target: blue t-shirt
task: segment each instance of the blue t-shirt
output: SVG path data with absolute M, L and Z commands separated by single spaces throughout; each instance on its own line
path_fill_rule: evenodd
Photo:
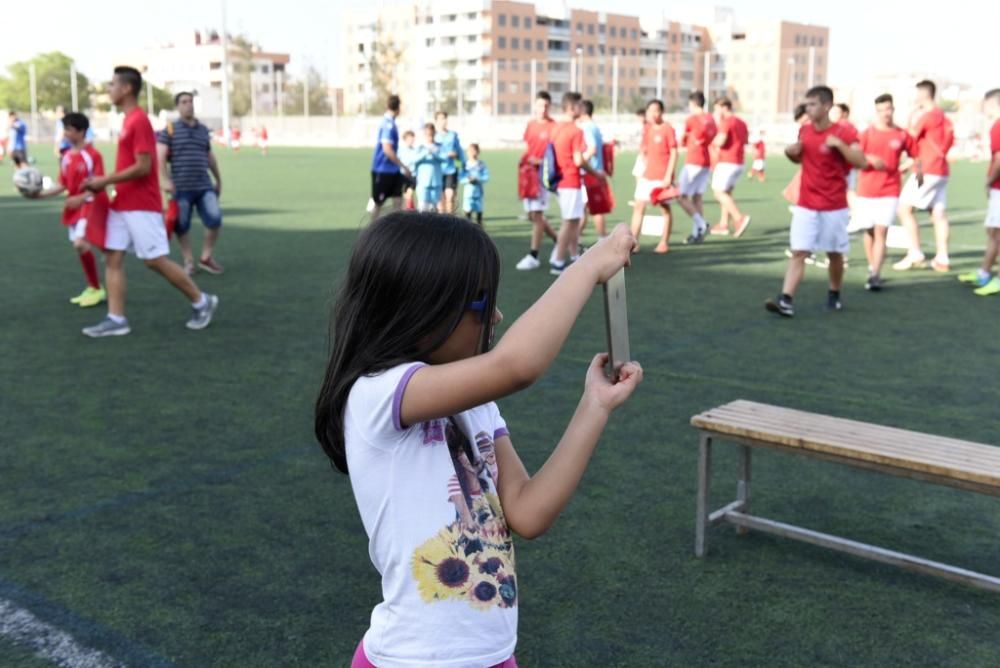
M 23 120 L 17 119 L 11 127 L 12 142 L 11 149 L 13 151 L 27 151 L 26 141 L 27 127 Z
M 390 113 L 386 113 L 379 126 L 377 139 L 373 157 L 371 171 L 377 173 L 399 173 L 400 169 L 396 164 L 389 160 L 383 148 L 383 143 L 386 142 L 390 143 L 394 151 L 398 152 L 399 140 L 399 136 L 394 117 Z
M 446 175 L 456 174 L 458 170 L 457 164 L 465 164 L 465 156 L 458 136 L 456 132 L 449 130 L 436 133 L 435 142 L 440 144 L 442 153 L 446 158 L 449 161 L 443 165 L 442 173 Z M 453 158 L 448 157 L 448 153 L 455 153 L 457 157 Z
M 594 156 L 590 158 L 590 164 L 595 170 L 604 171 L 603 150 L 603 138 L 600 130 L 594 121 L 589 121 L 583 125 L 584 136 L 587 147 L 596 147 L 596 152 Z

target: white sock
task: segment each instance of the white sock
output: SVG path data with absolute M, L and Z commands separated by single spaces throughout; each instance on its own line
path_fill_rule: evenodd
M 203 309 L 207 303 L 207 299 L 206 295 L 202 291 L 200 298 L 196 301 L 192 303 L 192 306 L 197 309 Z
M 707 221 L 703 217 L 702 215 L 696 212 L 693 217 L 696 226 L 694 231 L 697 232 L 700 230 L 707 229 L 708 225 Z
M 122 315 L 113 314 L 109 312 L 107 316 L 110 319 L 116 324 L 121 325 L 127 322 L 126 318 Z

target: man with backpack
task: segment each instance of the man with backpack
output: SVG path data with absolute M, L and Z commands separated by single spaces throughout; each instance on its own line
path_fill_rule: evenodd
M 568 265 L 579 238 L 579 226 L 584 213 L 585 197 L 581 171 L 600 180 L 606 180 L 607 176 L 603 171 L 595 169 L 583 156 L 587 148 L 583 130 L 577 125 L 582 109 L 582 96 L 576 92 L 566 92 L 562 99 L 562 115 L 552 132 L 552 144 L 546 150 L 545 165 L 550 164 L 554 154 L 555 170 L 543 168 L 543 180 L 550 191 L 555 187 L 558 197 L 562 221 L 558 236 L 556 251 L 551 263 L 551 275 L 560 275 Z
M 926 258 L 921 249 L 918 225 L 914 213 L 914 209 L 929 210 L 934 224 L 936 251 L 931 267 L 937 272 L 946 272 L 951 269 L 948 249 L 949 237 L 949 222 L 946 210 L 946 191 L 950 170 L 946 157 L 954 142 L 954 130 L 951 122 L 935 102 L 936 85 L 928 79 L 917 83 L 917 105 L 910 118 L 909 131 L 916 145 L 916 156 L 913 173 L 902 191 L 898 215 L 910 238 L 910 249 L 905 257 L 893 265 L 894 270 L 902 271 L 925 266 Z
M 593 119 L 594 103 L 590 100 L 583 100 L 582 105 L 582 113 L 580 119 L 580 126 L 583 131 L 586 147 L 583 158 L 596 170 L 611 176 L 613 172 L 614 145 L 611 143 L 605 144 L 601 130 Z M 606 236 L 606 228 L 605 215 L 612 212 L 615 205 L 612 190 L 608 181 L 586 172 L 583 176 L 583 184 L 586 195 L 585 217 L 588 212 L 593 219 L 599 239 Z M 586 224 L 586 216 L 581 225 L 581 233 Z
M 523 137 L 526 149 L 519 163 L 518 185 L 519 195 L 523 202 L 524 209 L 532 226 L 532 234 L 529 252 L 516 264 L 516 269 L 522 271 L 534 270 L 542 266 L 538 256 L 544 235 L 555 241 L 557 237 L 544 216 L 548 206 L 548 192 L 541 183 L 540 173 L 545 152 L 551 141 L 551 135 L 555 122 L 549 115 L 551 97 L 547 91 L 539 91 L 534 102 L 534 118 L 528 122 Z

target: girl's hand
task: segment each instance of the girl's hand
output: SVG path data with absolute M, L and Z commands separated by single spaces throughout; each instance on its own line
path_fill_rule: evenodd
M 632 251 L 637 247 L 637 243 L 628 226 L 623 223 L 615 227 L 611 235 L 596 244 L 584 254 L 583 259 L 593 266 L 597 273 L 599 283 L 604 283 L 625 266 L 630 266 Z
M 608 353 L 599 353 L 593 360 L 588 370 L 585 385 L 584 397 L 589 399 L 602 409 L 610 413 L 623 404 L 633 393 L 643 377 L 642 367 L 636 362 L 628 362 L 620 370 L 618 383 L 608 379 L 605 373 L 608 357 Z

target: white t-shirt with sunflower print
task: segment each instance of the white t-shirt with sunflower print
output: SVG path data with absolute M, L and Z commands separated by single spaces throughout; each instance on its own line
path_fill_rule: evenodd
M 406 385 L 421 363 L 411 363 L 359 379 L 351 389 L 345 412 L 346 455 L 354 494 L 369 540 L 369 556 L 382 577 L 383 602 L 375 608 L 363 643 L 368 660 L 380 668 L 413 668 L 419 666 L 450 668 L 481 668 L 506 661 L 515 650 L 517 622 L 517 583 L 513 545 L 497 492 L 496 439 L 509 432 L 494 402 L 448 418 L 404 427 L 400 422 L 400 406 Z

